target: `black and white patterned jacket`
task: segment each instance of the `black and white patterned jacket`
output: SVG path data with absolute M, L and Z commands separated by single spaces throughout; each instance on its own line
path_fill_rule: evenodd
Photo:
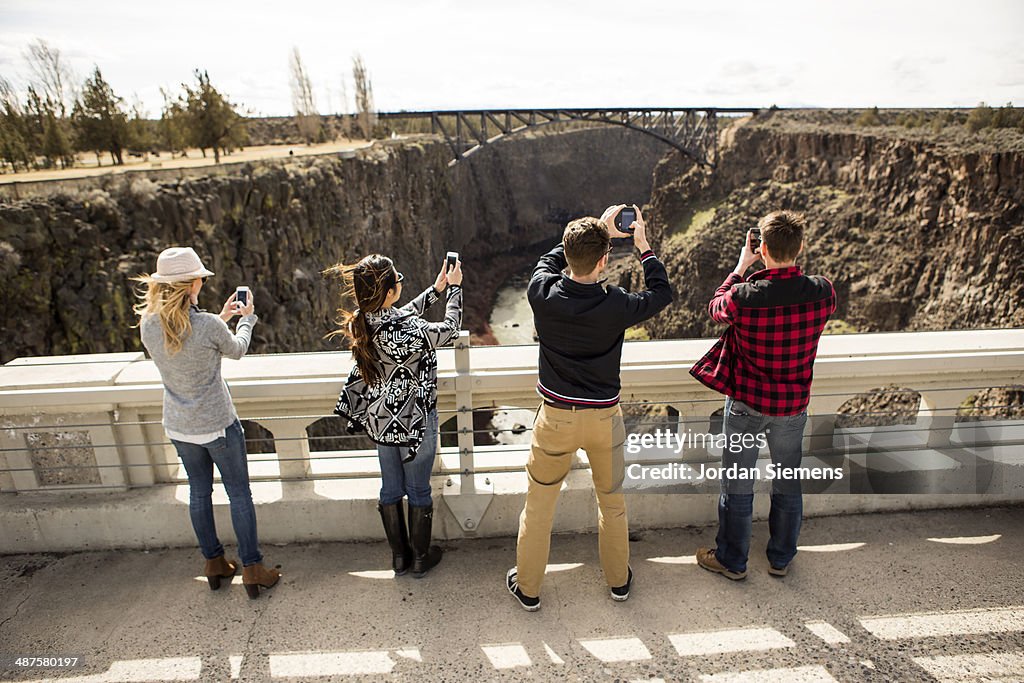
M 413 460 L 423 439 L 427 414 L 436 407 L 437 375 L 436 348 L 447 344 L 457 337 L 461 328 L 463 295 L 461 286 L 449 285 L 445 319 L 438 323 L 427 322 L 421 317 L 426 310 L 440 299 L 440 294 L 431 286 L 405 306 L 387 309 L 366 315 L 383 380 L 369 387 L 361 376 L 357 364 L 353 367 L 333 412 L 348 419 L 350 433 L 362 428 L 377 445 L 409 447 L 409 454 L 403 461 Z

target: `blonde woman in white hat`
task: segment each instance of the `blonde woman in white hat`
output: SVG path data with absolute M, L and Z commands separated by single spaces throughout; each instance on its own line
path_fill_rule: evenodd
M 187 471 L 190 488 L 190 516 L 205 562 L 204 573 L 212 590 L 220 588 L 222 578 L 230 579 L 237 571 L 237 562 L 227 561 L 215 527 L 212 500 L 213 469 L 216 465 L 229 498 L 231 517 L 243 566 L 243 582 L 250 598 L 258 597 L 261 586 L 266 589 L 277 583 L 281 572 L 263 567 L 257 536 L 255 511 L 251 495 L 243 431 L 221 372 L 221 358 L 239 359 L 247 352 L 256 318 L 251 292 L 244 306 L 234 294 L 226 301 L 219 316 L 198 309 L 198 296 L 207 278 L 215 274 L 205 268 L 196 252 L 187 246 L 165 249 L 159 256 L 156 273 L 136 279 L 146 287 L 135 310 L 141 316 L 140 327 L 142 341 L 160 373 L 164 387 L 163 425 Z M 233 334 L 225 324 L 236 315 L 241 315 Z

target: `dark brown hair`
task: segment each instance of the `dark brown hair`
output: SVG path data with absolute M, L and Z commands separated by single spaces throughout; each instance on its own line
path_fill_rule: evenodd
M 390 290 L 397 286 L 394 264 L 390 258 L 379 254 L 371 254 L 352 265 L 338 264 L 326 270 L 324 274 L 341 275 L 345 286 L 342 305 L 338 310 L 340 327 L 327 336 L 343 335 L 350 339 L 352 353 L 364 381 L 369 385 L 376 384 L 383 379 L 366 316 L 381 310 Z M 347 300 L 354 301 L 358 307 L 355 311 L 348 311 L 343 304 Z
M 805 229 L 805 222 L 802 215 L 792 211 L 782 210 L 772 212 L 761 218 L 758 223 L 761 233 L 762 240 L 768 247 L 771 256 L 776 260 L 785 262 L 793 260 L 798 254 L 803 241 L 803 236 Z
M 584 217 L 570 222 L 565 229 L 563 236 L 563 242 L 566 260 L 571 270 L 574 275 L 585 275 L 592 272 L 601 258 L 608 253 L 610 246 L 610 240 L 606 226 L 599 219 L 591 217 Z

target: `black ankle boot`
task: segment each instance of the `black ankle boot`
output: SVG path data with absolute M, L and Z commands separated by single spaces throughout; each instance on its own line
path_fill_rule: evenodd
M 404 575 L 412 563 L 413 555 L 409 543 L 409 539 L 407 531 L 403 503 L 400 501 L 393 504 L 385 505 L 378 504 L 377 508 L 380 513 L 382 522 L 393 556 L 393 569 L 396 575 Z
M 442 555 L 442 550 L 439 546 L 430 544 L 431 539 L 433 506 L 421 507 L 414 507 L 409 505 L 409 522 L 410 542 L 413 552 L 412 571 L 415 578 L 420 578 L 428 571 L 440 562 Z

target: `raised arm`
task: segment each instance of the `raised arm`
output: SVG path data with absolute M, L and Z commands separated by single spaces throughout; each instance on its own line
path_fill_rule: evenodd
M 709 316 L 717 322 L 725 324 L 732 324 L 736 318 L 737 306 L 732 296 L 734 285 L 744 282 L 744 277 L 734 272 L 730 274 L 718 288 L 709 304 Z
M 223 356 L 237 360 L 243 357 L 247 352 L 250 345 L 254 325 L 258 321 L 258 317 L 254 314 L 244 315 L 237 322 L 235 334 L 231 333 L 226 323 L 216 316 L 212 316 L 208 324 L 212 331 L 213 343 Z
M 644 269 L 645 285 L 645 291 L 627 294 L 626 327 L 632 326 L 652 317 L 668 306 L 673 301 L 673 291 L 664 265 L 655 255 L 653 251 L 649 248 L 639 255 Z
M 426 323 L 424 330 L 429 343 L 434 347 L 444 346 L 452 342 L 458 335 L 461 329 L 462 323 L 463 293 L 461 285 L 452 284 L 448 285 L 448 297 L 444 321 L 438 322 Z
M 422 316 L 427 309 L 440 299 L 440 295 L 433 285 L 432 285 L 408 303 L 400 308 L 399 310 L 412 313 L 418 316 Z

